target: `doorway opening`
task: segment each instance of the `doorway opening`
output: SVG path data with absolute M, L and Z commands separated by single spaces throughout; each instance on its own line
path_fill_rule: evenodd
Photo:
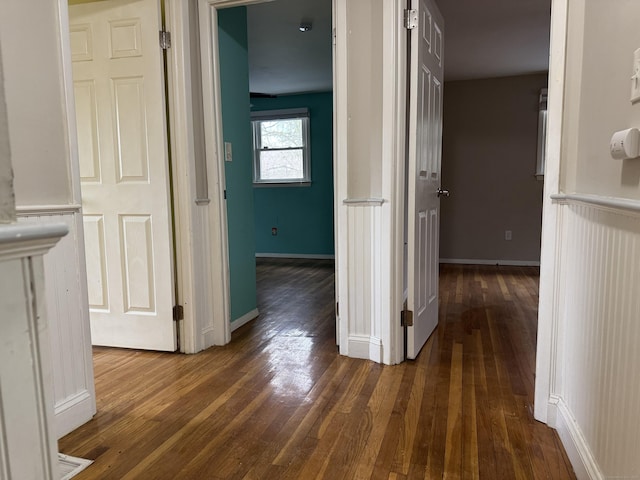
M 260 308 L 270 308 L 266 296 L 283 292 L 294 277 L 308 270 L 312 279 L 314 269 L 334 268 L 333 111 L 331 41 L 331 0 L 306 2 L 294 1 L 261 3 L 231 8 L 218 8 L 216 13 L 225 181 L 231 308 L 231 331 L 237 330 L 261 314 Z M 282 284 L 266 287 L 260 276 L 264 274 Z M 283 269 L 291 273 L 291 279 L 279 274 Z M 299 29 L 302 17 L 306 30 Z

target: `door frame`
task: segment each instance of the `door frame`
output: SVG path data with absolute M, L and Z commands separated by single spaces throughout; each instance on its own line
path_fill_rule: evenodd
M 223 230 L 216 212 L 211 210 L 221 202 L 211 200 L 206 192 L 198 191 L 196 180 L 201 172 L 206 172 L 206 166 L 194 162 L 200 139 L 194 132 L 194 103 L 200 100 L 197 89 L 193 89 L 191 34 L 189 0 L 174 0 L 165 3 L 165 28 L 173 34 L 173 46 L 167 50 L 167 74 L 165 79 L 168 95 L 167 99 L 170 153 L 173 170 L 172 180 L 174 214 L 176 274 L 176 303 L 184 307 L 184 319 L 179 324 L 179 351 L 185 353 L 195 353 L 213 344 L 223 345 L 229 341 L 230 333 L 224 325 L 217 326 L 202 320 L 220 316 L 228 320 L 229 306 L 228 283 L 223 277 L 228 275 L 226 240 L 216 250 L 211 239 L 221 238 Z M 69 161 L 70 165 L 69 171 L 73 200 L 81 214 L 81 193 L 71 58 L 69 40 L 68 0 L 58 0 L 59 17 L 58 22 L 61 38 L 66 123 Z M 79 225 L 78 249 L 84 261 L 84 249 L 82 229 Z M 89 311 L 85 308 L 85 323 L 89 325 Z M 85 284 L 81 293 L 85 300 L 87 295 Z M 226 233 L 226 216 L 224 228 Z
M 373 160 L 382 171 L 381 196 L 374 198 L 350 198 L 348 176 L 349 146 L 349 99 L 351 80 L 349 68 L 349 29 L 356 18 L 348 16 L 348 0 L 333 0 L 334 52 L 334 196 L 336 263 L 336 288 L 338 339 L 341 354 L 368 358 L 382 363 L 395 364 L 404 361 L 403 331 L 399 321 L 404 295 L 403 281 L 404 163 L 405 151 L 406 31 L 401 24 L 406 0 L 389 0 L 373 7 L 381 9 L 383 46 L 380 56 L 382 81 L 382 122 L 378 126 L 384 134 L 383 151 Z M 175 214 L 177 274 L 178 303 L 184 306 L 184 320 L 180 326 L 181 352 L 195 353 L 209 346 L 229 343 L 231 334 L 227 227 L 224 195 L 224 174 L 217 30 L 217 9 L 261 3 L 265 0 L 200 0 L 191 9 L 189 0 L 176 0 L 165 3 L 165 23 L 173 38 L 173 46 L 168 50 L 167 81 Z M 353 250 L 353 233 L 357 228 L 347 211 L 358 211 L 359 207 L 372 212 L 373 233 L 378 240 L 367 258 Z M 65 92 L 68 123 L 73 126 L 75 121 L 71 67 L 69 60 L 65 61 Z M 69 128 L 72 183 L 79 193 L 79 171 L 74 128 Z M 372 262 L 373 276 L 362 299 L 362 282 L 354 277 L 359 265 Z M 204 132 L 200 135 L 193 130 L 196 105 L 203 105 Z M 367 309 L 374 314 L 365 336 L 360 333 L 358 324 Z M 58 0 L 62 12 L 67 12 L 66 0 Z M 68 21 L 60 18 L 61 28 L 68 28 Z M 199 148 L 204 148 L 204 154 L 198 157 Z M 197 15 L 198 25 L 191 21 Z

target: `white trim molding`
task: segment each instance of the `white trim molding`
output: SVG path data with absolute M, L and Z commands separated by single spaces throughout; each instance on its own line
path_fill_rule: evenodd
M 560 205 L 577 204 L 582 204 L 606 208 L 616 211 L 623 211 L 634 212 L 640 215 L 640 201 L 638 200 L 615 197 L 609 197 L 590 194 L 555 194 L 550 196 L 554 202 Z
M 0 261 L 7 261 L 25 257 L 43 255 L 58 243 L 59 239 L 68 233 L 68 227 L 63 224 L 56 223 L 47 225 L 25 225 L 15 224 L 3 225 L 0 231 Z
M 455 264 L 478 265 L 515 266 L 532 266 L 536 267 L 541 265 L 539 261 L 518 260 L 488 259 L 458 259 L 440 258 L 440 264 Z
M 54 425 L 50 331 L 44 299 L 44 270 L 42 256 L 68 232 L 67 225 L 59 224 L 33 225 L 13 224 L 0 226 L 0 309 L 4 314 L 0 319 L 0 334 L 5 348 L 0 348 L 0 477 L 28 480 L 58 480 L 57 449 Z
M 257 258 L 271 258 L 294 259 L 306 259 L 327 260 L 331 260 L 335 259 L 335 255 L 331 254 L 304 254 L 282 253 L 256 253 L 255 256 Z
M 255 319 L 259 316 L 259 311 L 257 308 L 247 312 L 247 313 L 231 322 L 231 328 L 232 332 L 238 329 L 251 321 Z
M 35 216 L 56 215 L 60 215 L 81 213 L 82 208 L 80 204 L 64 204 L 62 205 L 25 205 L 17 206 L 16 209 L 17 216 Z
M 348 198 L 343 200 L 343 205 L 354 206 L 381 206 L 386 201 L 381 198 Z
M 551 405 L 555 405 L 557 410 L 556 415 L 555 422 L 552 426 L 556 429 L 575 472 L 577 479 L 606 480 L 601 471 L 578 424 L 565 403 L 562 398 L 552 395 L 550 401 Z

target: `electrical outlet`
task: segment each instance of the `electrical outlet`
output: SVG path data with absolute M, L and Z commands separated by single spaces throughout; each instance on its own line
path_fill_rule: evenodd
M 278 227 L 272 227 L 271 232 L 272 236 L 277 236 L 278 229 L 276 228 Z
M 512 231 L 510 230 L 505 230 L 505 240 L 507 241 L 511 241 L 512 239 Z

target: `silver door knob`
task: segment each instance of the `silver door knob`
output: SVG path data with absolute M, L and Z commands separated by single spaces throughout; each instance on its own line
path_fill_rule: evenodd
M 446 190 L 439 188 L 437 191 L 437 196 L 440 197 L 448 197 L 450 196 L 450 192 L 447 190 Z

